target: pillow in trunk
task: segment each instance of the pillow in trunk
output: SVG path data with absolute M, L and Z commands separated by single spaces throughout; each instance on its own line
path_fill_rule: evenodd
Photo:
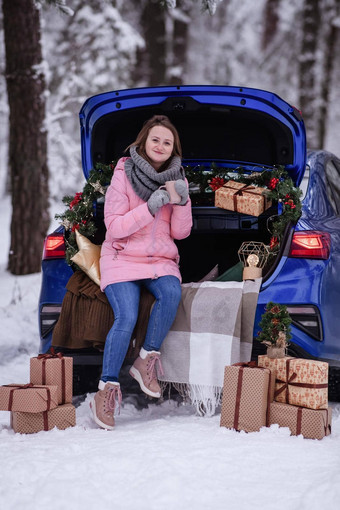
M 76 229 L 75 233 L 76 235 L 76 239 L 79 250 L 71 259 L 79 268 L 83 271 L 100 287 L 100 268 L 99 263 L 101 248 L 101 246 L 93 244 L 90 240 L 81 234 Z
M 219 271 L 218 264 L 216 264 L 203 278 L 198 281 L 198 283 L 200 283 L 206 281 L 213 281 L 218 277 Z

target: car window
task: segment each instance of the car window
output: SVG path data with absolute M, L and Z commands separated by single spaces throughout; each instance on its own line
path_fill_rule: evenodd
M 327 194 L 330 202 L 336 214 L 340 214 L 340 165 L 336 165 L 335 161 L 329 160 L 326 166 L 326 180 Z

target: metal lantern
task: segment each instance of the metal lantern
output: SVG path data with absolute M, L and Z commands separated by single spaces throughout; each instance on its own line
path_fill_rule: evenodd
M 270 254 L 269 247 L 261 242 L 252 241 L 248 242 L 243 242 L 238 251 L 238 256 L 244 267 L 243 272 L 243 280 L 259 278 L 262 277 L 262 270 L 266 263 Z

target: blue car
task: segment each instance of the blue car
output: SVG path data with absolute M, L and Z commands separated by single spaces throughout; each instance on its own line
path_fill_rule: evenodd
M 85 181 L 97 163 L 108 164 L 122 156 L 126 147 L 134 140 L 144 121 L 156 114 L 166 114 L 178 128 L 183 148 L 183 165 L 192 172 L 197 172 L 206 177 L 214 166 L 237 174 L 239 167 L 247 175 L 283 168 L 295 186 L 302 189 L 302 214 L 298 221 L 287 223 L 280 242 L 278 253 L 264 269 L 254 327 L 254 338 L 259 330 L 258 325 L 267 303 L 271 301 L 287 305 L 292 321 L 292 337 L 288 352 L 294 356 L 314 358 L 328 361 L 330 365 L 330 398 L 335 399 L 340 392 L 336 381 L 340 371 L 340 348 L 338 311 L 340 300 L 340 182 L 340 159 L 326 151 L 307 152 L 305 128 L 301 113 L 295 108 L 273 93 L 257 89 L 217 86 L 172 86 L 113 91 L 90 97 L 81 108 L 79 116 L 80 120 L 82 163 Z M 189 238 L 178 242 L 183 282 L 198 281 L 215 266 L 221 276 L 239 264 L 238 251 L 242 243 L 249 241 L 263 242 L 266 246 L 272 242 L 272 235 L 268 226 L 270 219 L 282 213 L 282 204 L 277 203 L 257 217 L 215 207 L 209 189 L 196 191 L 194 183 L 190 183 L 192 194 L 193 229 Z M 42 264 L 42 282 L 39 306 L 40 352 L 44 353 L 50 350 L 53 330 L 58 320 L 67 283 L 74 271 L 65 261 L 64 227 L 60 227 L 46 238 Z M 98 350 L 92 348 L 73 351 L 64 350 L 74 358 L 76 381 L 75 390 L 99 376 L 102 356 Z M 103 237 L 105 233 L 102 217 L 98 216 L 99 204 L 93 203 L 98 225 Z M 261 352 L 263 345 L 254 340 L 253 357 Z

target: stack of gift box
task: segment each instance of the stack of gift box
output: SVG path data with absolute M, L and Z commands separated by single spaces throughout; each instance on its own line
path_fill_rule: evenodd
M 261 427 L 276 424 L 282 427 L 288 427 L 293 435 L 301 435 L 306 438 L 315 439 L 320 439 L 331 433 L 331 409 L 328 405 L 328 363 L 314 360 L 287 357 L 272 359 L 265 355 L 260 355 L 257 362 L 241 363 L 225 367 L 224 382 L 220 425 L 237 430 L 243 430 L 247 432 L 259 431 Z
M 72 404 L 73 382 L 73 358 L 65 357 L 60 353 L 42 354 L 30 359 L 30 384 L 11 384 L 0 386 L 0 410 L 6 410 L 11 412 L 11 425 L 15 432 L 24 433 L 35 433 L 43 430 L 47 431 L 55 427 L 62 430 L 75 425 L 75 408 Z

